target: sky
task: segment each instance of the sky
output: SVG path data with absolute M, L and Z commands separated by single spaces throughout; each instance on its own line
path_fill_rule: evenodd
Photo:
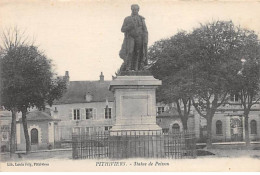
M 43 1 L 29 0 L 0 0 L 0 34 L 5 29 L 15 26 L 24 31 L 29 38 L 34 38 L 35 44 L 39 46 L 40 50 L 44 52 L 47 57 L 53 60 L 55 71 L 58 75 L 64 75 L 65 71 L 69 71 L 71 81 L 94 80 L 99 80 L 100 71 L 104 73 L 105 80 L 111 80 L 116 71 L 119 69 L 123 61 L 119 56 L 119 51 L 122 45 L 124 34 L 120 31 L 125 17 L 131 14 L 130 4 L 139 4 L 140 8 L 139 14 L 145 18 L 149 34 L 149 41 L 148 46 L 152 45 L 155 41 L 175 35 L 178 31 L 182 30 L 191 31 L 202 24 L 216 20 L 231 20 L 237 25 L 260 33 L 260 2 L 252 1 L 192 1 L 154 0 L 124 0 L 102 0 L 94 1 L 87 0 L 83 1 L 77 0 L 72 1 L 66 0 L 47 0 Z

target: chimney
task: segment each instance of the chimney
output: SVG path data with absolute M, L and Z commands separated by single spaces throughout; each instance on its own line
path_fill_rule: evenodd
M 64 79 L 66 80 L 67 86 L 71 83 L 70 82 L 69 71 L 65 71 L 65 74 Z
M 100 77 L 100 82 L 104 82 L 104 76 L 102 71 Z

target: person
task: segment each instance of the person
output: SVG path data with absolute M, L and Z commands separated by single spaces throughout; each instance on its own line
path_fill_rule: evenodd
M 123 66 L 122 64 L 121 70 L 125 71 L 136 70 L 134 71 L 143 70 L 145 65 L 147 65 L 147 53 L 148 33 L 147 28 L 145 22 L 145 18 L 139 15 L 138 13 L 140 8 L 137 4 L 135 4 L 131 6 L 132 13 L 131 16 L 126 17 L 124 20 L 121 30 L 124 34 L 124 39 L 119 55 L 124 61 Z

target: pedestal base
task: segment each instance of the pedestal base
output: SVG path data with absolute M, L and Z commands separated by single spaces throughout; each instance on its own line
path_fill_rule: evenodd
M 109 157 L 112 158 L 136 158 L 140 157 L 145 158 L 157 157 L 162 158 L 165 156 L 164 146 L 163 137 L 162 135 L 148 135 L 136 136 L 132 135 L 134 136 L 112 136 L 111 135 L 110 140 L 113 145 L 109 147 Z
M 119 76 L 111 82 L 109 89 L 114 92 L 115 100 L 116 121 L 115 124 L 111 129 L 111 133 L 114 133 L 118 131 L 126 131 L 131 133 L 131 131 L 143 131 L 139 133 L 146 134 L 150 132 L 161 132 L 162 129 L 156 124 L 156 101 L 155 91 L 158 86 L 161 85 L 161 81 L 156 79 L 152 76 Z

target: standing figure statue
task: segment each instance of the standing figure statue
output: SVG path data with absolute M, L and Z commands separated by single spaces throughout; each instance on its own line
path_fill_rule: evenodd
M 145 18 L 141 16 L 138 14 L 139 10 L 139 5 L 135 4 L 131 6 L 132 14 L 124 19 L 124 22 L 122 27 L 121 30 L 124 34 L 124 40 L 119 55 L 124 61 L 123 65 L 121 66 L 120 71 L 128 71 L 133 70 L 135 71 L 144 70 L 144 66 L 148 65 L 147 64 L 147 53 L 148 33 L 147 28 L 145 22 Z

